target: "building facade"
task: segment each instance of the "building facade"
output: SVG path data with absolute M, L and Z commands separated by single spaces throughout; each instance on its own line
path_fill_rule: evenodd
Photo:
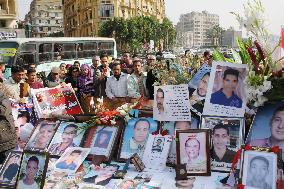
M 238 38 L 242 39 L 242 31 L 236 31 L 232 28 L 230 28 L 228 29 L 222 33 L 222 46 L 226 46 L 234 48 L 237 48 L 238 47 L 236 39 Z
M 30 25 L 28 33 L 29 37 L 42 37 L 50 35 L 55 33 L 64 31 L 63 24 L 63 9 L 62 0 L 48 0 L 50 1 L 42 0 L 33 0 L 30 5 L 30 10 L 25 19 Z
M 192 47 L 196 47 L 209 46 L 213 45 L 211 39 L 207 37 L 207 30 L 211 29 L 214 25 L 219 25 L 219 16 L 215 14 L 211 14 L 206 11 L 202 11 L 201 13 L 199 12 L 191 12 L 186 14 L 182 14 L 180 17 L 179 21 L 176 28 L 178 33 L 184 33 L 184 35 L 188 34 L 188 32 L 191 32 L 192 41 L 188 44 L 192 44 Z
M 115 17 L 121 17 L 126 19 L 131 17 L 138 16 L 153 16 L 162 21 L 165 16 L 165 5 L 164 0 L 64 0 L 64 32 L 65 36 L 70 37 L 78 37 L 83 36 L 85 37 L 98 36 L 99 26 L 101 22 L 111 19 Z
M 7 28 L 5 29 L 17 28 L 17 16 L 18 14 L 17 9 L 18 11 L 17 5 L 17 1 L 15 0 L 0 0 L 0 28 Z

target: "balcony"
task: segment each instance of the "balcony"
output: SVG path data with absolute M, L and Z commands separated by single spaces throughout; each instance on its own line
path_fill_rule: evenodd
M 1 10 L 0 11 L 0 15 L 4 15 L 8 14 L 7 10 L 3 10 L 5 9 Z

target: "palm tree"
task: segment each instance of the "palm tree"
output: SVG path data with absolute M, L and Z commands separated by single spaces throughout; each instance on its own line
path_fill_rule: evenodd
M 213 27 L 206 31 L 206 35 L 208 39 L 209 37 L 212 41 L 212 45 L 217 46 L 219 46 L 221 43 L 222 34 L 223 32 L 225 30 L 218 25 L 214 25 Z

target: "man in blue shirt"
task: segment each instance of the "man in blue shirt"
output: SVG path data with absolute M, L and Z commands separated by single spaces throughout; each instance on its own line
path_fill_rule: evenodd
M 238 81 L 239 71 L 231 68 L 227 68 L 229 69 L 225 70 L 223 78 L 223 88 L 222 88 L 211 95 L 211 97 L 210 102 L 213 104 L 217 104 L 225 106 L 229 106 L 239 108 L 243 107 L 242 106 L 242 101 L 234 92 L 238 84 Z

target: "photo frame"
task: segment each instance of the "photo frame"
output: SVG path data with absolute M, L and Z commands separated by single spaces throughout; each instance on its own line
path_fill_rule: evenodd
M 234 156 L 244 142 L 244 125 L 245 123 L 244 118 L 232 117 L 205 116 L 202 116 L 201 129 L 210 129 L 211 131 L 211 171 L 226 172 L 230 172 Z
M 210 75 L 208 87 L 205 100 L 203 115 L 225 116 L 232 117 L 244 117 L 246 102 L 245 86 L 245 82 L 247 75 L 247 64 L 236 64 L 225 62 L 213 62 L 213 63 Z
M 84 134 L 86 130 L 83 127 L 87 125 L 85 123 L 69 122 L 62 121 L 58 127 L 58 128 L 52 140 L 49 145 L 48 150 L 48 151 L 51 155 L 55 155 L 59 156 L 63 154 L 68 147 L 79 147 L 83 138 Z
M 102 125 L 98 126 L 95 126 L 90 129 L 87 133 L 86 139 L 83 146 L 85 148 L 91 148 L 90 155 L 88 156 L 93 156 L 91 157 L 95 158 L 98 156 L 103 156 L 105 161 L 105 162 L 109 162 L 111 159 L 115 144 L 115 140 L 116 142 L 118 138 L 119 129 L 120 129 L 118 125 L 111 126 Z
M 133 118 L 128 121 L 128 123 L 123 132 L 119 149 L 118 157 L 118 161 L 123 161 L 124 163 L 128 159 L 135 153 L 136 153 L 141 157 L 143 157 L 143 155 L 146 145 L 147 140 L 149 135 L 158 130 L 158 123 L 154 120 L 151 118 Z
M 282 151 L 282 160 L 284 160 L 284 146 L 282 142 L 284 139 L 283 135 L 281 132 L 281 128 L 283 128 L 284 120 L 284 101 L 273 102 L 269 102 L 265 104 L 261 107 L 259 107 L 254 118 L 245 143 L 250 145 L 253 146 L 268 147 L 279 146 L 279 147 Z M 270 141 L 275 141 L 276 138 L 280 143 L 275 144 Z
M 210 162 L 209 148 L 210 134 L 210 130 L 206 129 L 197 129 L 195 130 L 194 130 L 177 131 L 177 139 L 176 143 L 177 147 L 177 164 L 184 164 L 186 163 L 187 174 L 190 176 L 207 176 L 211 175 Z
M 22 158 L 22 161 L 20 169 L 17 180 L 17 189 L 22 189 L 31 188 L 29 187 L 37 188 L 39 189 L 43 187 L 45 179 L 45 175 L 48 161 L 48 154 L 46 153 L 28 151 L 24 151 Z M 29 172 L 28 176 L 27 172 Z M 32 182 L 32 184 L 29 183 Z
M 3 188 L 14 188 L 17 180 L 17 177 L 21 162 L 22 152 L 16 151 L 11 151 L 6 158 L 6 159 L 1 168 L 0 173 L 0 187 Z
M 269 152 L 267 149 L 263 149 L 256 147 L 253 148 L 249 150 L 243 150 L 241 160 L 242 164 L 240 181 L 242 185 L 243 185 L 247 188 L 258 188 L 262 187 L 267 188 L 276 189 L 277 173 L 277 154 L 273 152 Z
M 40 151 L 46 151 L 59 125 L 60 121 L 51 119 L 41 119 L 36 125 L 36 126 L 28 142 L 25 147 L 25 150 Z

